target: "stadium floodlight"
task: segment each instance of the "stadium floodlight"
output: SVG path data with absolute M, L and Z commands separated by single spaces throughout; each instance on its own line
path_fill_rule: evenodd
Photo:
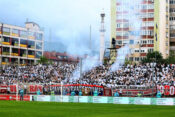
M 61 102 L 63 102 L 63 83 L 61 79 Z

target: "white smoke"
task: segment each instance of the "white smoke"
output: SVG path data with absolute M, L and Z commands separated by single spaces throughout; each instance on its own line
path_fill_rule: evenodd
M 144 0 L 118 0 L 117 2 L 121 5 L 117 6 L 120 7 L 120 12 L 127 12 L 127 15 L 124 15 L 120 14 L 120 18 L 128 21 L 129 30 L 131 30 L 128 33 L 129 37 L 129 41 L 122 44 L 126 46 L 121 47 L 123 48 L 118 49 L 117 53 L 117 57 L 115 63 L 111 66 L 111 70 L 112 72 L 117 70 L 121 68 L 125 62 L 126 57 L 130 54 L 131 50 L 130 45 L 138 44 L 138 41 L 139 43 L 141 36 L 140 38 L 141 33 L 142 19 L 140 18 L 141 14 L 141 7 L 142 9 L 141 2 Z M 123 40 L 125 40 L 124 38 Z M 123 34 L 122 35 L 123 37 Z
M 123 65 L 125 63 L 125 59 L 126 57 L 129 53 L 130 49 L 128 45 L 127 45 L 123 47 L 118 50 L 116 61 L 111 67 L 111 71 L 115 71 L 120 69 Z
M 79 63 L 79 65 L 73 73 L 73 75 L 70 80 L 71 81 L 76 81 L 80 79 L 80 68 L 81 66 L 82 68 L 82 74 L 88 72 L 94 68 L 100 65 L 101 63 L 99 61 L 99 57 L 95 56 L 91 57 L 93 56 L 88 56 L 83 59 L 82 60 L 82 67 L 81 65 L 81 63 Z

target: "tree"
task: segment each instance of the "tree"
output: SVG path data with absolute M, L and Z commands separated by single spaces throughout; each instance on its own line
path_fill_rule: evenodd
M 39 61 L 38 62 L 42 64 L 48 64 L 48 60 L 45 56 L 41 56 Z
M 143 63 L 149 63 L 153 62 L 160 63 L 164 62 L 164 61 L 163 57 L 161 53 L 157 51 L 153 51 L 155 52 L 148 52 L 147 56 L 145 56 L 147 57 L 143 59 L 142 62 Z
M 127 64 L 131 65 L 133 62 L 127 59 L 125 59 L 125 65 L 129 65 Z
M 168 58 L 166 59 L 165 60 L 166 63 L 169 64 L 175 64 L 175 53 L 172 51 L 170 51 L 170 54 Z

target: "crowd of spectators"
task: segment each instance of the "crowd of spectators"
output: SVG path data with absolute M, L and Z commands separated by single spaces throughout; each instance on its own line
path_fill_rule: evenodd
M 71 63 L 59 63 L 61 64 L 53 65 L 46 65 L 24 66 L 6 66 L 2 67 L 2 69 L 0 73 L 0 84 L 8 84 L 6 85 L 14 84 L 18 81 L 21 83 L 40 83 L 44 84 L 49 83 L 61 83 L 62 80 L 64 84 L 88 84 L 104 86 L 111 88 L 111 87 L 115 87 L 119 85 L 127 85 L 131 86 L 132 85 L 143 86 L 168 85 L 175 86 L 175 65 L 168 65 L 162 64 L 160 65 L 152 63 L 151 64 L 129 65 L 122 66 L 121 68 L 115 71 L 111 71 L 111 66 L 109 65 L 102 65 L 94 67 L 89 71 L 83 73 L 80 78 L 72 79 L 74 71 L 79 68 L 79 64 Z

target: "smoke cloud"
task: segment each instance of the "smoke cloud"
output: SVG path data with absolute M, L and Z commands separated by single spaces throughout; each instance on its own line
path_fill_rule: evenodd
M 112 65 L 111 70 L 111 71 L 115 71 L 121 68 L 125 62 L 125 60 L 127 57 L 131 52 L 130 44 L 131 45 L 133 45 L 138 44 L 141 38 L 140 36 L 141 34 L 140 29 L 141 31 L 142 21 L 140 17 L 141 16 L 140 12 L 142 7 L 141 6 L 141 2 L 144 0 L 133 0 L 135 1 L 129 0 L 118 0 L 117 2 L 121 5 L 118 8 L 118 12 L 127 12 L 127 15 L 125 15 L 125 13 L 118 15 L 117 18 L 119 17 L 119 19 L 123 19 L 129 22 L 124 24 L 126 25 L 122 25 L 124 28 L 124 26 L 129 27 L 130 31 L 125 33 L 122 33 L 122 36 L 127 35 L 129 36 L 129 40 L 127 43 L 124 38 L 123 40 L 123 44 L 124 46 L 117 51 L 117 57 L 115 63 Z
M 110 0 L 73 0 L 75 1 L 69 0 L 0 0 L 1 7 L 0 8 L 1 11 L 0 14 L 3 17 L 0 17 L 0 22 L 14 25 L 23 26 L 27 18 L 29 21 L 33 21 L 39 24 L 45 33 L 45 51 L 49 50 L 64 51 L 70 53 L 68 54 L 73 54 L 78 55 L 87 54 L 87 51 L 99 51 L 99 40 L 100 14 L 103 8 L 104 8 L 106 15 L 105 21 L 107 30 L 106 37 L 109 37 L 110 11 Z M 90 24 L 92 27 L 92 50 L 89 50 L 89 30 Z M 51 30 L 51 41 L 50 38 L 50 28 Z

